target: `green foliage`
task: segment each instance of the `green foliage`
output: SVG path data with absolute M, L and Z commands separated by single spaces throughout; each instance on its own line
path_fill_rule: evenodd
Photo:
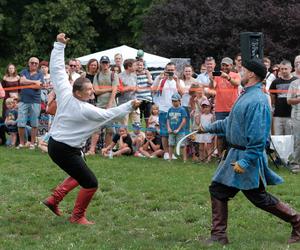
M 279 61 L 284 58 L 293 60 L 295 55 L 299 54 L 299 48 L 296 43 L 300 38 L 300 1 L 290 0 L 284 2 L 271 0 L 264 1 L 256 0 L 228 1 L 229 0 L 192 0 L 186 1 L 176 0 L 172 0 L 165 3 L 158 3 L 153 6 L 144 17 L 144 32 L 142 36 L 142 43 L 148 50 L 156 52 L 167 57 L 185 57 L 192 58 L 193 63 L 198 66 L 206 56 L 213 56 L 219 60 L 225 56 L 234 57 L 240 50 L 239 46 L 240 42 L 239 36 L 241 32 L 249 31 L 252 32 L 263 32 L 265 37 L 265 53 L 270 56 L 275 61 Z
M 0 2 L 0 53 L 3 57 L 0 61 L 1 66 L 8 60 L 17 59 L 17 63 L 22 63 L 27 60 L 30 56 L 34 55 L 44 59 L 49 59 L 52 44 L 58 32 L 64 32 L 72 39 L 70 43 L 70 49 L 67 53 L 67 57 L 78 57 L 88 53 L 124 44 L 135 46 L 142 28 L 141 16 L 145 14 L 152 2 L 157 0 L 121 0 L 117 1 L 101 0 L 88 0 L 84 1 L 76 0 L 59 0 L 47 1 L 29 0 L 19 1 L 15 0 L 7 1 L 5 0 Z
M 22 20 L 21 27 L 22 27 L 21 31 L 22 41 L 20 44 L 19 54 L 23 60 L 33 55 L 46 59 L 49 59 L 52 44 L 58 32 L 63 32 L 73 39 L 70 43 L 70 49 L 68 52 L 67 57 L 77 57 L 83 54 L 90 53 L 90 48 L 94 46 L 94 40 L 97 35 L 94 28 L 90 25 L 91 19 L 89 18 L 90 8 L 83 3 L 75 0 L 59 0 L 54 2 L 38 3 L 34 3 L 25 7 L 25 11 Z
M 115 158 L 111 160 L 96 156 L 87 158 L 88 164 L 98 178 L 100 186 L 89 207 L 87 213 L 88 218 L 95 221 L 95 225 L 88 227 L 77 225 L 72 225 L 67 221 L 73 207 L 78 188 L 73 191 L 61 202 L 60 206 L 64 213 L 63 217 L 56 217 L 45 207 L 39 203 L 51 193 L 52 188 L 65 178 L 66 174 L 53 163 L 47 155 L 37 151 L 8 149 L 4 147 L 0 147 L 1 160 L 0 165 L 0 198 L 1 202 L 0 211 L 0 249 L 106 249 L 208 249 L 215 250 L 223 248 L 217 244 L 209 248 L 202 245 L 197 239 L 199 235 L 205 237 L 209 236 L 211 211 L 208 187 L 217 164 L 199 165 L 190 163 L 184 164 L 178 160 L 171 163 L 158 159 L 145 159 L 130 157 Z M 287 246 L 286 242 L 291 232 L 290 225 L 253 206 L 243 195 L 239 193 L 229 204 L 229 221 L 228 232 L 231 243 L 224 249 L 237 250 L 280 250 L 287 249 L 294 250 L 299 249 L 299 244 Z M 285 184 L 269 188 L 269 191 L 299 210 L 300 206 L 299 176 L 290 174 L 284 169 L 277 170 L 285 179 Z

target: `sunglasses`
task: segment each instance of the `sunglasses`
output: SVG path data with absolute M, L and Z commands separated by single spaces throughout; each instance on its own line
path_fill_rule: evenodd
M 206 56 L 205 61 L 209 61 L 214 60 L 214 57 L 207 57 Z
M 36 62 L 30 62 L 31 65 L 38 65 L 40 63 Z
M 71 67 L 76 67 L 76 65 L 68 65 Z

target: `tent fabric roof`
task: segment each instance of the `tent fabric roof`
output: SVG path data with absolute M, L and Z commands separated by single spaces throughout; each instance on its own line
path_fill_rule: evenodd
M 112 65 L 114 62 L 114 55 L 118 53 L 121 53 L 123 57 L 123 60 L 131 58 L 136 58 L 137 54 L 137 49 L 124 45 L 117 47 L 99 52 L 87 55 L 77 58 L 81 63 L 82 65 L 86 65 L 89 60 L 93 58 L 97 59 L 99 61 L 102 56 L 108 56 L 110 59 Z M 162 67 L 164 68 L 167 63 L 170 62 L 170 59 L 147 53 L 145 51 L 143 59 L 146 61 L 146 66 L 149 67 Z

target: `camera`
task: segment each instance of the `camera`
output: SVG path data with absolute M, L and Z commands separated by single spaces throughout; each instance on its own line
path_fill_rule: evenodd
M 165 74 L 166 74 L 170 77 L 173 77 L 174 76 L 174 72 L 170 71 L 166 71 Z
M 220 71 L 213 71 L 212 74 L 212 76 L 221 76 L 222 72 Z

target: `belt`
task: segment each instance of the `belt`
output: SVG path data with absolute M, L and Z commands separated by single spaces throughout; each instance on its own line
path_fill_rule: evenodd
M 227 145 L 231 148 L 232 148 L 240 150 L 246 150 L 246 147 L 244 146 L 229 144 Z

